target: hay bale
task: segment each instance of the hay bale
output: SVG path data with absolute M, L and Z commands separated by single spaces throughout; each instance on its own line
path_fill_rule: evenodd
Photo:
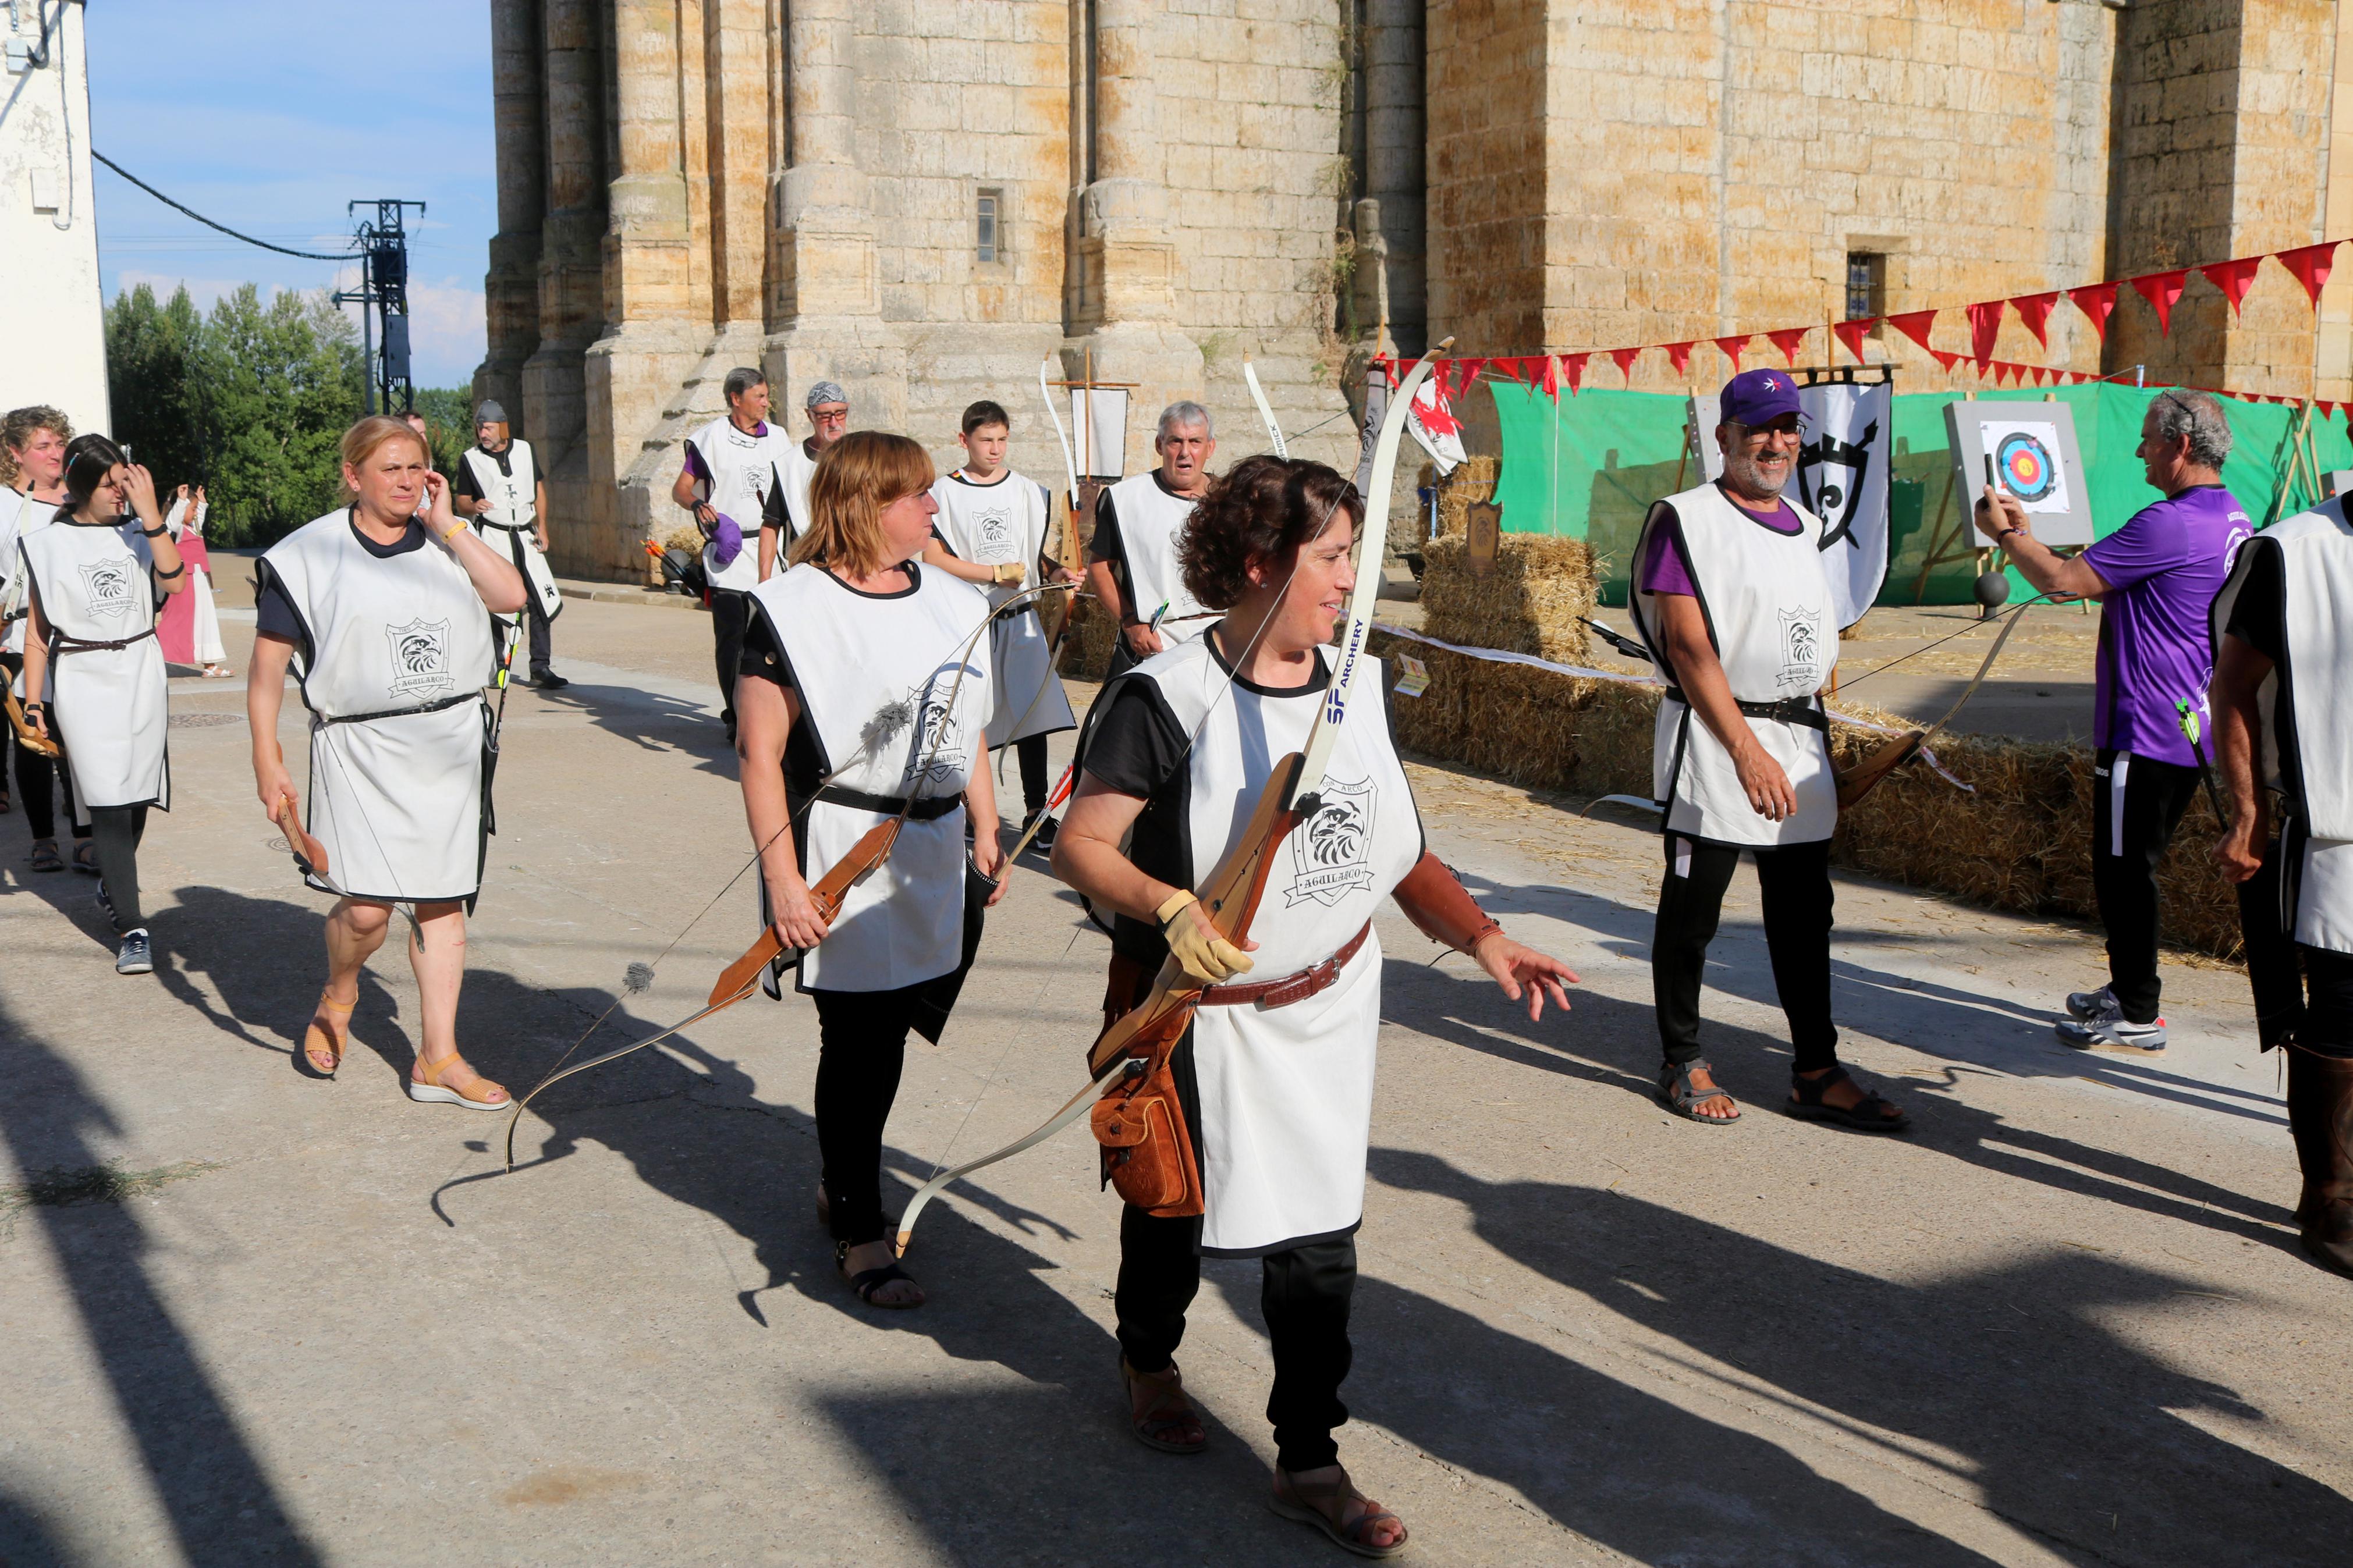
M 1948 733 L 1931 744 L 1937 762 L 1971 789 L 1960 790 L 1919 762 L 1896 771 L 1841 818 L 1831 857 L 1840 866 L 1982 906 L 2031 915 L 2096 918 L 2091 879 L 2094 760 L 2088 746 Z M 1396 697 L 1391 706 L 1398 740 L 1408 749 L 1429 758 L 1461 763 L 1520 784 L 1587 795 L 1651 794 L 1652 736 L 1660 689 L 1650 685 L 1588 679 L 1477 659 L 1377 633 L 1372 647 L 1395 668 L 1397 655 L 1413 656 L 1428 669 L 1431 683 L 1419 698 Z M 2235 961 L 2242 952 L 2235 891 L 2212 868 L 2206 855 L 2221 826 L 2202 795 L 2192 806 L 2159 873 L 2164 941 L 2176 947 Z M 1890 735 L 1841 721 L 1831 725 L 1832 759 L 1844 767 L 1886 742 Z M 1912 727 L 1898 715 L 1838 701 L 1840 712 L 1897 731 Z
M 1060 642 L 1058 664 L 1060 673 L 1079 679 L 1100 681 L 1105 677 L 1117 637 L 1117 627 L 1113 618 L 1096 599 L 1074 598 L 1074 619 Z
M 1583 541 L 1540 534 L 1505 534 L 1500 538 L 1493 569 L 1482 577 L 1471 573 L 1465 539 L 1459 533 L 1433 541 L 1426 549 L 1420 599 L 1429 635 L 1445 641 L 1524 653 L 1558 662 L 1584 664 L 1589 655 L 1589 635 L 1578 617 L 1591 614 L 1598 590 L 1592 552 Z
M 1435 538 L 1460 537 L 1466 530 L 1469 507 L 1492 498 L 1501 469 L 1500 458 L 1488 455 L 1470 456 L 1449 474 L 1440 486 L 1433 464 L 1423 464 L 1419 474 L 1421 488 L 1439 487 Z
M 664 549 L 678 549 L 699 556 L 706 542 L 699 529 L 691 522 L 674 529 L 659 541 Z

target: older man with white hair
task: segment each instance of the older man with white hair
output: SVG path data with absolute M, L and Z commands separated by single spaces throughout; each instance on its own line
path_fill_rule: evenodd
M 2243 507 L 2221 483 L 2220 470 L 2233 441 L 2218 400 L 2200 391 L 2167 390 L 2146 409 L 2137 452 L 2147 482 L 2163 495 L 2073 559 L 2061 557 L 2032 536 L 2031 516 L 2017 499 L 1989 486 L 1976 506 L 1979 530 L 2006 550 L 2021 574 L 2042 594 L 2100 600 L 2093 733 L 2095 759 L 2093 868 L 2095 901 L 2107 936 L 2111 980 L 2098 990 L 2070 994 L 2055 1032 L 2075 1048 L 2142 1058 L 2163 1055 L 2168 1038 L 2159 1009 L 2158 868 L 2198 786 L 2200 747 L 2191 739 L 2188 720 L 2205 721 L 2214 656 L 2209 613 L 2253 525 Z
M 1198 402 L 1177 401 L 1160 415 L 1154 445 L 1159 466 L 1109 487 L 1098 497 L 1088 572 L 1089 586 L 1122 627 L 1108 673 L 1116 676 L 1172 645 L 1197 637 L 1219 616 L 1198 603 L 1186 588 L 1177 563 L 1177 534 L 1208 485 L 1208 465 L 1216 447 L 1210 413 Z

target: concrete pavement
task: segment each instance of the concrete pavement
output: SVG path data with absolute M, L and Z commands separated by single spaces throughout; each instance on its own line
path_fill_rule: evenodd
M 322 974 L 319 897 L 302 891 L 251 795 L 240 683 L 173 682 L 174 811 L 154 821 L 142 858 L 161 963 L 152 980 L 113 976 L 86 878 L 26 874 L 22 814 L 0 821 L 0 1562 L 28 1563 L 1337 1563 L 1335 1548 L 1264 1511 L 1268 1364 L 1250 1264 L 1210 1263 L 1182 1361 L 1214 1446 L 1189 1462 L 1148 1452 L 1124 1434 L 1110 1327 L 1117 1222 L 1082 1131 L 982 1173 L 927 1214 L 909 1263 L 933 1298 L 916 1313 L 870 1313 L 839 1282 L 812 1211 L 814 1017 L 804 1001 L 755 1002 L 554 1089 L 522 1120 L 516 1175 L 497 1173 L 504 1119 L 405 1101 L 416 988 L 397 958 L 372 970 L 339 1081 L 301 1077 L 291 1053 Z M 2175 1049 L 2162 1063 L 2082 1058 L 2052 1040 L 2049 1010 L 2102 970 L 2092 936 L 1841 878 L 1837 994 L 1849 1058 L 1914 1110 L 1915 1135 L 1874 1141 L 1774 1115 L 1788 1073 L 1750 879 L 1736 883 L 1708 996 L 1711 1054 L 1748 1114 L 1720 1131 L 1670 1120 L 1648 1098 L 1656 1053 L 1644 957 L 1658 848 L 1649 826 L 1438 768 L 1412 770 L 1431 840 L 1518 934 L 1566 955 L 1586 980 L 1573 1014 L 1534 1024 L 1390 913 L 1385 1029 L 1344 1459 L 1414 1531 L 1413 1558 L 1445 1563 L 2337 1563 L 2353 1538 L 2353 1426 L 2338 1370 L 2353 1287 L 2305 1263 L 2285 1224 L 2295 1184 L 2272 1060 L 2258 1056 L 2240 975 L 2168 965 Z M 740 806 L 713 710 L 702 617 L 579 602 L 557 624 L 567 692 L 512 696 L 486 896 L 473 927 L 460 1036 L 470 1058 L 520 1092 L 619 996 L 625 967 L 662 955 L 652 992 L 625 999 L 586 1048 L 623 1043 L 686 1016 L 755 928 Z M 1017 1136 L 1077 1088 L 1105 948 L 1033 860 L 990 920 L 980 966 L 940 1048 L 913 1045 L 889 1142 L 894 1188 Z

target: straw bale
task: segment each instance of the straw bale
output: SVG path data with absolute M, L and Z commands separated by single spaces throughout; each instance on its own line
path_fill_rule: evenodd
M 1466 530 L 1469 507 L 1492 498 L 1501 469 L 1500 458 L 1491 455 L 1469 456 L 1439 484 L 1434 465 L 1424 463 L 1419 471 L 1420 488 L 1439 487 L 1435 538 L 1461 537 Z
M 1578 617 L 1591 615 L 1597 597 L 1593 554 L 1584 541 L 1541 534 L 1504 534 L 1499 540 L 1494 568 L 1482 577 L 1469 571 L 1467 542 L 1459 534 L 1432 541 L 1426 550 L 1420 596 L 1428 634 L 1445 641 L 1524 653 L 1557 662 L 1583 664 L 1589 655 L 1588 632 Z
M 2026 914 L 2095 918 L 2090 860 L 2094 781 L 2092 752 L 2078 744 L 2025 742 L 2001 736 L 1947 734 L 1931 742 L 1937 763 L 1972 789 L 1959 790 L 1921 762 L 1898 770 L 1842 816 L 1831 845 L 1833 860 L 1849 868 L 1978 905 Z M 1419 659 L 1431 680 L 1420 698 L 1395 697 L 1391 708 L 1399 743 L 1429 758 L 1462 763 L 1517 784 L 1589 796 L 1616 794 L 1651 795 L 1651 739 L 1660 691 L 1655 686 L 1588 679 L 1481 660 L 1387 636 L 1377 636 L 1373 647 L 1395 668 L 1399 653 Z M 2170 945 L 2233 961 L 2242 952 L 2235 892 L 2213 869 L 2206 856 L 2220 829 L 2202 794 L 2190 809 L 2158 874 L 2164 939 Z M 1834 759 L 1841 767 L 1889 741 L 1891 735 L 1837 721 L 1831 735 Z M 1895 714 L 1834 700 L 1840 712 L 1896 731 L 1913 727 Z
M 699 555 L 706 542 L 697 527 L 690 523 L 676 528 L 660 539 L 663 548 L 682 550 L 691 554 Z
M 1073 598 L 1074 620 L 1060 643 L 1059 667 L 1061 673 L 1075 679 L 1100 681 L 1105 677 L 1117 637 L 1117 624 L 1098 600 L 1091 597 Z

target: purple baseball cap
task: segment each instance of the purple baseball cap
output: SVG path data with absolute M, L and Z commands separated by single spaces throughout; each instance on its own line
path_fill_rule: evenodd
M 1752 428 L 1760 427 L 1785 415 L 1796 415 L 1801 412 L 1795 383 L 1786 372 L 1759 368 L 1740 372 L 1725 384 L 1719 395 L 1719 416 L 1724 421 Z

